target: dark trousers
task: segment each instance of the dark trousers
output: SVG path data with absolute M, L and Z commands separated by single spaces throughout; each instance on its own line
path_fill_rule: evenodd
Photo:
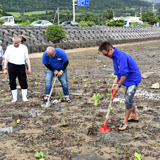
M 11 90 L 15 90 L 16 88 L 16 77 L 18 77 L 19 83 L 21 87 L 21 89 L 27 89 L 28 87 L 26 76 L 25 67 L 25 65 L 17 65 L 10 63 L 8 63 L 9 80 L 10 84 L 10 88 Z
M 3 58 L 1 56 L 0 58 L 0 71 L 2 71 L 2 62 Z

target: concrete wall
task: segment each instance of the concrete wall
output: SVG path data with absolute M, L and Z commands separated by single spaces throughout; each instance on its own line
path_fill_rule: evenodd
M 58 48 L 67 49 L 80 48 L 96 46 L 100 45 L 103 41 L 108 41 L 114 44 L 133 42 L 141 41 L 150 40 L 160 39 L 160 27 L 111 27 L 105 26 L 83 27 L 64 27 L 64 30 L 65 28 L 67 34 L 67 38 L 60 41 L 60 43 L 53 43 L 47 39 L 45 32 L 46 32 L 46 27 L 21 26 L 4 26 L 0 25 L 0 40 L 2 40 L 2 46 L 4 50 L 5 50 L 8 45 L 12 43 L 12 39 L 13 35 L 17 35 L 21 34 L 25 35 L 28 39 L 27 40 L 31 47 L 31 53 L 38 52 L 44 52 L 47 46 L 53 46 Z

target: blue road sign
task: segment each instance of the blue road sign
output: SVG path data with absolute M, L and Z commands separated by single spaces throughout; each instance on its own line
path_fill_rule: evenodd
M 76 0 L 78 1 L 77 5 L 80 6 L 88 6 L 89 4 L 89 0 Z

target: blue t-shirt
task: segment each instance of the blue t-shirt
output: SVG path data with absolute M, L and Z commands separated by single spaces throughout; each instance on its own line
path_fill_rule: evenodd
M 115 71 L 114 74 L 118 76 L 119 81 L 121 77 L 122 76 L 126 76 L 126 78 L 123 84 L 125 86 L 138 85 L 141 81 L 142 78 L 141 75 L 140 71 L 134 59 L 128 54 L 124 52 L 119 50 L 116 48 L 114 48 L 113 57 L 112 56 L 113 66 Z
M 43 53 L 42 62 L 44 65 L 50 64 L 53 68 L 57 70 L 61 70 L 63 66 L 63 64 L 67 61 L 68 61 L 67 53 L 62 49 L 58 48 L 55 48 L 56 54 L 54 58 L 50 58 L 47 54 L 47 51 L 46 51 Z

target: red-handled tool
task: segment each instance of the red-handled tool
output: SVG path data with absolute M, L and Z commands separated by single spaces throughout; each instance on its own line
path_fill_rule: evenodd
M 112 95 L 108 109 L 108 110 L 104 124 L 104 126 L 101 126 L 99 130 L 99 133 L 104 132 L 109 132 L 110 130 L 110 128 L 107 128 L 106 124 L 107 126 L 107 120 L 110 112 L 111 106 L 113 102 L 114 97 L 118 91 L 116 91 L 113 95 L 113 90 L 111 90 L 111 93 Z

